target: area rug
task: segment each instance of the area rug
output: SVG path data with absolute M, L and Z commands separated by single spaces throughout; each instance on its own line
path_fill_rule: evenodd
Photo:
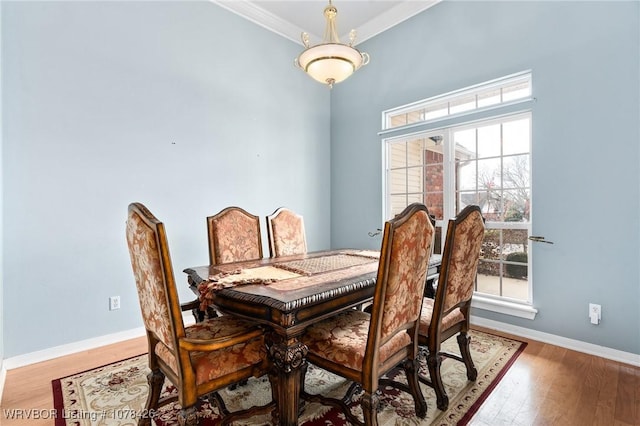
M 448 358 L 443 359 L 441 372 L 450 401 L 448 410 L 444 412 L 437 409 L 435 393 L 431 387 L 421 384 L 428 406 L 427 418 L 423 419 L 416 417 L 410 395 L 393 389 L 382 388 L 382 402 L 378 417 L 380 426 L 401 426 L 410 425 L 423 426 L 466 425 L 471 418 L 524 348 L 526 343 L 477 331 L 471 331 L 471 353 L 479 375 L 475 382 L 467 382 L 464 364 Z M 143 413 L 148 391 L 146 376 L 148 372 L 147 355 L 139 356 L 52 381 L 54 404 L 57 414 L 55 426 L 94 426 L 101 425 L 118 426 L 137 425 L 137 416 Z M 269 380 L 265 377 L 250 379 L 248 383 L 233 390 L 226 389 L 220 393 L 230 411 L 255 405 L 267 404 L 271 398 Z M 349 386 L 346 380 L 313 366 L 309 366 L 305 386 L 307 392 L 341 397 Z M 338 426 L 347 425 L 344 414 L 334 408 L 314 403 L 306 403 L 300 416 L 299 425 L 310 426 Z M 219 411 L 203 399 L 198 404 L 198 414 L 204 426 L 214 426 L 220 423 Z M 154 420 L 157 426 L 175 426 L 180 405 L 174 403 L 162 407 Z M 269 416 L 256 417 L 236 423 L 246 425 L 271 425 Z M 445 350 L 459 354 L 455 337 L 442 344 Z M 175 388 L 166 381 L 162 396 L 176 392 Z M 357 402 L 360 395 L 356 395 L 351 409 L 361 417 L 361 411 Z M 404 380 L 404 372 L 394 370 L 390 373 L 400 380 Z M 423 359 L 420 373 L 429 376 Z

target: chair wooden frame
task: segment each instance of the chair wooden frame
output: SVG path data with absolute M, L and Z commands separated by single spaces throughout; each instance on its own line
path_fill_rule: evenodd
M 329 398 L 318 394 L 312 395 L 304 391 L 304 369 L 302 397 L 307 400 L 338 407 L 351 423 L 361 425 L 377 425 L 377 411 L 379 403 L 378 389 L 380 385 L 391 386 L 411 394 L 414 400 L 416 415 L 421 418 L 426 417 L 427 406 L 418 381 L 418 325 L 423 292 L 427 274 L 429 258 L 433 249 L 434 233 L 434 223 L 423 204 L 414 203 L 393 219 L 385 223 L 380 260 L 371 314 L 356 310 L 352 310 L 342 314 L 349 324 L 352 317 L 358 321 L 365 320 L 369 325 L 365 351 L 361 370 L 320 356 L 314 352 L 314 345 L 309 339 L 313 339 L 313 326 L 307 331 L 312 337 L 303 338 L 303 342 L 308 343 L 309 351 L 307 355 L 308 361 L 320 367 L 354 382 L 342 399 Z M 410 227 L 417 226 L 416 237 L 420 242 L 414 250 L 424 249 L 424 253 L 417 254 L 405 270 L 415 271 L 410 283 L 399 278 L 403 256 L 393 253 L 394 249 L 401 249 L 403 240 L 399 237 L 398 246 L 394 245 L 394 237 L 405 224 Z M 412 300 L 416 306 L 411 307 L 411 301 L 402 307 L 408 318 L 402 318 L 403 323 L 394 322 L 399 314 L 393 312 L 388 297 L 395 297 L 402 292 L 411 296 L 405 296 L 405 301 Z M 348 405 L 355 391 L 360 387 L 365 391 L 361 401 L 364 418 L 364 424 L 353 415 Z M 401 345 L 394 343 L 394 350 L 382 361 L 380 357 L 380 348 L 405 332 L 409 334 L 409 339 Z M 399 364 L 407 376 L 407 385 L 391 379 L 382 377 Z M 416 288 L 415 294 L 403 290 Z M 414 219 L 420 213 L 423 217 Z M 336 325 L 331 321 L 329 327 Z
M 285 207 L 281 207 L 277 209 L 270 215 L 266 217 L 270 256 L 271 258 L 299 254 L 305 254 L 307 251 L 307 246 L 303 215 L 302 216 Z M 285 248 L 277 235 L 278 233 L 277 229 L 278 225 L 283 219 L 283 218 L 297 221 L 299 225 L 297 238 L 299 238 L 296 244 L 300 249 L 292 250 Z
M 150 425 L 152 416 L 159 406 L 177 400 L 182 407 L 178 420 L 181 425 L 196 425 L 197 421 L 195 404 L 200 397 L 211 394 L 210 401 L 218 406 L 224 417 L 223 424 L 263 412 L 273 412 L 276 405 L 274 399 L 267 405 L 229 413 L 216 391 L 249 378 L 263 376 L 269 369 L 266 353 L 261 362 L 234 369 L 213 379 L 198 382 L 192 358 L 195 353 L 219 351 L 240 344 L 248 344 L 251 340 L 256 347 L 264 347 L 263 330 L 255 324 L 225 316 L 213 319 L 185 328 L 181 311 L 194 308 L 194 302 L 180 306 L 164 225 L 141 203 L 131 203 L 128 208 L 127 239 L 140 300 L 148 343 L 149 367 L 151 371 L 148 376 L 150 390 L 144 412 L 150 415 L 139 418 L 139 425 Z M 216 338 L 204 339 L 188 336 L 187 328 L 221 331 Z M 159 399 L 166 376 L 178 390 L 178 397 Z M 173 368 L 157 354 L 159 346 L 170 352 L 175 363 Z M 225 332 L 225 325 L 236 324 L 229 332 Z M 154 311 L 151 317 L 144 311 Z
M 239 207 L 232 206 L 224 209 L 212 216 L 207 217 L 208 244 L 210 265 L 215 265 L 239 261 L 262 259 L 263 255 L 262 242 L 259 216 L 250 213 Z M 235 255 L 230 258 L 225 258 L 220 254 L 226 250 L 232 253 L 237 248 L 229 244 L 225 245 L 222 236 L 218 234 L 216 225 L 219 221 L 230 220 L 234 218 L 239 218 L 246 221 L 252 225 L 255 229 L 247 229 L 246 232 L 251 234 L 251 238 L 247 238 L 246 241 L 253 240 L 255 247 L 253 247 L 255 256 L 247 256 Z M 238 240 L 234 240 L 235 245 Z
M 469 347 L 470 339 L 468 335 L 471 304 L 481 245 L 484 234 L 484 221 L 480 208 L 474 204 L 464 208 L 455 219 L 449 220 L 442 258 L 442 264 L 434 299 L 425 298 L 423 305 L 423 316 L 419 334 L 419 342 L 422 347 L 426 347 L 426 355 L 430 378 L 419 375 L 420 381 L 434 388 L 437 398 L 437 407 L 443 411 L 447 409 L 449 400 L 445 390 L 440 371 L 441 363 L 444 356 L 465 363 L 468 381 L 476 381 L 477 371 L 474 365 Z M 461 356 L 451 353 L 441 351 L 441 343 L 450 338 L 456 334 Z M 461 260 L 468 263 L 468 270 L 466 274 L 460 274 L 461 268 L 453 263 Z M 424 324 L 430 309 L 431 315 L 428 326 Z M 452 295 L 450 287 L 455 284 L 456 293 Z M 461 233 L 464 229 L 471 233 L 466 235 Z M 447 329 L 443 327 L 443 322 L 448 323 Z M 427 335 L 422 333 L 427 328 Z M 469 296 L 457 296 L 463 294 Z

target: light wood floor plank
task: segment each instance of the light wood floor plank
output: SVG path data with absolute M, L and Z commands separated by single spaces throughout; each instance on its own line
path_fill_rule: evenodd
M 469 424 L 476 426 L 520 425 L 525 426 L 561 425 L 626 426 L 631 425 L 640 426 L 640 368 L 631 366 L 535 341 L 528 341 L 527 347 L 475 415 Z M 8 371 L 1 405 L 0 426 L 50 426 L 54 424 L 52 419 L 28 420 L 21 419 L 7 420 L 4 414 L 9 409 L 20 409 L 53 410 L 53 404 L 51 380 L 63 377 L 146 352 L 146 338 L 139 338 Z M 477 329 L 521 340 L 517 337 L 487 329 Z
M 143 353 L 147 353 L 147 346 L 146 337 L 142 337 L 90 350 L 11 370 L 7 373 L 1 406 L 0 425 L 5 426 L 16 426 L 28 424 L 30 426 L 52 426 L 54 421 L 49 414 L 53 407 L 52 380 L 60 378 Z M 21 418 L 7 419 L 5 414 L 9 410 L 18 410 L 17 412 L 30 417 L 28 420 Z M 33 417 L 39 416 L 40 420 Z

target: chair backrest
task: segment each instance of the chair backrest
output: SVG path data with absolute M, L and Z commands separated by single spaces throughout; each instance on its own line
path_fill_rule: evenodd
M 457 307 L 465 306 L 467 310 L 471 302 L 480 254 L 481 247 L 485 232 L 484 221 L 480 208 L 476 205 L 466 206 L 454 219 L 449 220 L 442 258 L 442 263 L 438 286 L 434 300 L 433 315 L 436 320 L 431 323 L 439 322 L 441 318 Z
M 266 218 L 269 240 L 270 257 L 275 257 L 286 256 L 298 254 L 305 254 L 307 250 L 304 222 L 302 216 L 286 208 L 282 207 Z
M 126 228 L 126 236 L 144 324 L 149 337 L 159 341 L 175 352 L 177 348 L 176 339 L 184 336 L 184 329 L 176 286 L 164 227 L 145 206 L 139 203 L 131 203 L 128 209 L 128 218 Z
M 413 341 L 417 342 L 417 324 L 420 317 L 424 288 L 426 280 L 429 260 L 433 250 L 434 233 L 434 225 L 425 204 L 415 203 L 410 205 L 401 213 L 385 224 L 376 285 L 371 314 L 371 322 L 365 358 L 369 356 L 398 332 L 411 329 Z
M 262 259 L 263 255 L 259 216 L 253 215 L 238 207 L 227 207 L 215 215 L 207 217 L 208 240 L 210 264 L 214 265 L 242 261 Z

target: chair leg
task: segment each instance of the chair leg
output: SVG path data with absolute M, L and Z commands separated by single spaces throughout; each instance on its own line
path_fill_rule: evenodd
M 178 422 L 180 426 L 198 426 L 197 410 L 195 404 L 194 405 L 181 409 L 178 415 Z
M 428 367 L 432 385 L 435 391 L 437 399 L 437 408 L 443 411 L 447 410 L 449 401 L 442 380 L 440 370 L 442 359 L 437 352 L 429 352 L 427 356 L 427 365 Z
M 165 380 L 165 376 L 158 368 L 149 373 L 147 376 L 148 383 L 150 388 L 145 407 L 145 412 L 150 413 L 157 411 L 162 388 Z M 144 416 L 139 419 L 138 426 L 151 426 L 151 416 Z
M 223 418 L 227 416 L 231 413 L 228 410 L 224 401 L 218 392 L 213 392 L 208 395 L 208 400 L 211 405 L 217 408 Z
M 467 370 L 467 377 L 469 381 L 475 381 L 477 377 L 477 370 L 474 365 L 473 360 L 471 356 L 470 349 L 470 337 L 466 333 L 462 332 L 457 336 L 457 340 L 461 354 L 463 360 Z
M 416 415 L 420 418 L 425 418 L 427 413 L 427 404 L 419 384 L 418 375 L 418 359 L 406 360 L 403 364 L 410 392 L 414 400 L 415 409 Z
M 361 407 L 363 412 L 365 426 L 378 426 L 377 415 L 378 407 L 380 402 L 380 398 L 376 392 L 365 391 L 362 397 L 361 403 Z
M 196 322 L 202 322 L 206 319 L 216 318 L 218 315 L 214 308 L 208 307 L 207 306 L 207 310 L 203 311 L 198 308 L 196 308 L 192 309 L 192 314 L 194 317 Z

